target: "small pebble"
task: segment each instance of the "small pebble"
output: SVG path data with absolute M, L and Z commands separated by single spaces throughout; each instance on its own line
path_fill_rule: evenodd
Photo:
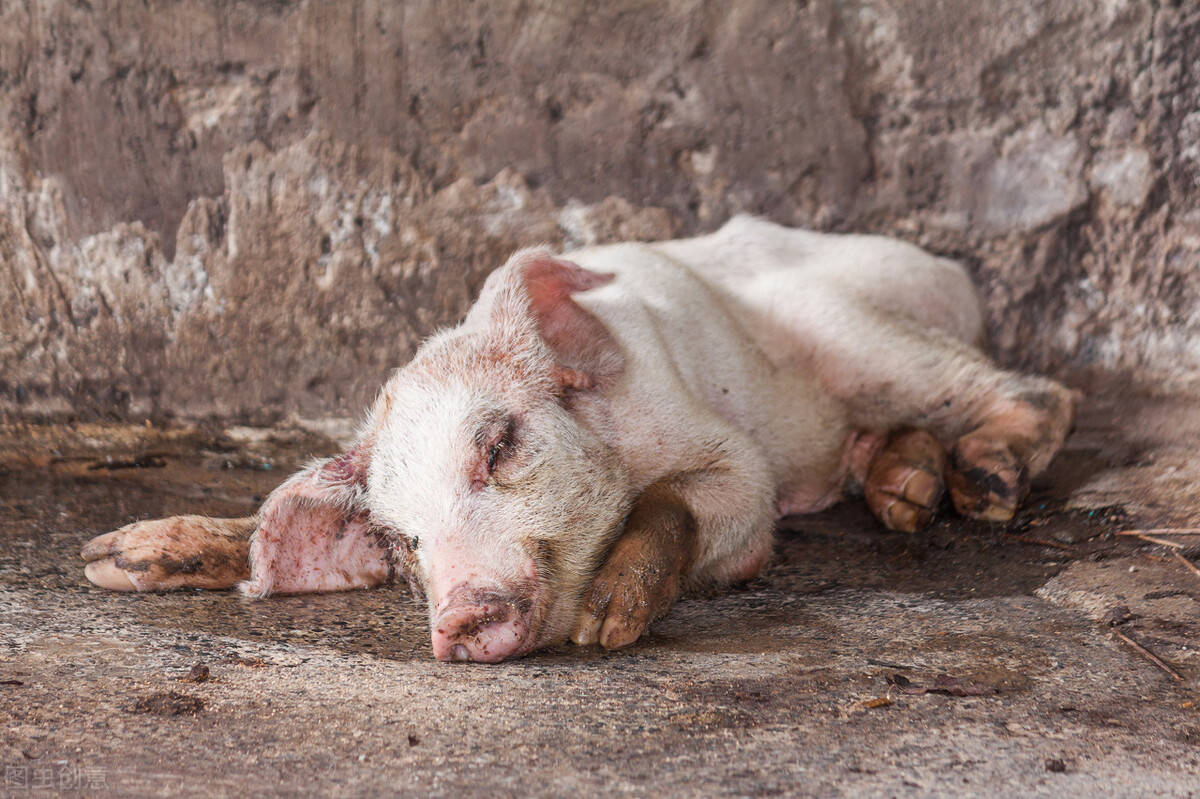
M 201 663 L 195 663 L 192 667 L 188 675 L 180 679 L 182 682 L 199 683 L 207 682 L 210 678 L 210 672 L 209 667 Z

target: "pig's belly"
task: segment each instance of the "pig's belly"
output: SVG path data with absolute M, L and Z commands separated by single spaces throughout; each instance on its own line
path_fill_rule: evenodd
M 818 512 L 836 503 L 843 495 L 842 484 L 834 480 L 820 482 L 814 481 L 802 481 L 790 483 L 781 488 L 776 504 L 776 518 L 782 518 L 786 516 Z
M 801 375 L 780 374 L 771 390 L 756 392 L 757 402 L 749 402 L 727 417 L 755 439 L 768 463 L 774 478 L 776 512 L 778 516 L 816 512 L 836 503 L 843 495 L 848 481 L 863 478 L 871 452 L 864 449 L 873 439 L 850 429 L 843 406 Z

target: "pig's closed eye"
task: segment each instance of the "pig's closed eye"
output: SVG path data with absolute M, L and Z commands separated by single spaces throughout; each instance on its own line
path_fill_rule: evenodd
M 497 464 L 508 444 L 503 439 L 492 445 L 488 453 L 487 461 L 488 473 L 490 474 L 494 472 Z
M 472 487 L 479 490 L 491 482 L 495 473 L 502 465 L 514 447 L 514 423 L 510 418 L 499 431 L 488 437 L 484 430 L 475 437 L 481 449 L 470 478 Z
M 502 430 L 489 441 L 486 454 L 486 469 L 489 476 L 493 474 L 498 466 L 513 447 L 513 438 L 515 425 L 512 419 L 508 419 Z

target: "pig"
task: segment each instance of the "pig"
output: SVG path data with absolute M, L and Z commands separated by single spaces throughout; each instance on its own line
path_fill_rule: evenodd
M 728 585 L 755 577 L 768 561 L 778 518 L 825 509 L 848 494 L 860 494 L 884 527 L 913 534 L 929 525 L 946 492 L 958 514 L 977 519 L 1006 521 L 1063 443 L 1071 424 L 1076 395 L 1053 380 L 1002 370 L 985 355 L 983 313 L 975 290 L 962 265 L 888 237 L 812 233 L 741 215 L 710 235 L 671 241 L 597 246 L 557 255 L 544 247 L 519 251 L 489 277 L 461 325 L 433 335 L 384 385 L 347 452 L 308 465 L 272 492 L 254 517 L 230 520 L 188 516 L 134 523 L 85 544 L 86 578 L 104 588 L 134 591 L 235 587 L 250 597 L 368 588 L 405 576 L 427 598 L 433 656 L 446 661 L 497 662 L 566 640 L 614 649 L 634 643 L 687 589 Z

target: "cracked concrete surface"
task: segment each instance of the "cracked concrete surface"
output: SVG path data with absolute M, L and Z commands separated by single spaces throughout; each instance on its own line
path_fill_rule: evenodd
M 687 598 L 632 649 L 613 653 L 563 646 L 497 666 L 449 665 L 431 659 L 424 608 L 402 588 L 251 602 L 228 592 L 116 595 L 86 584 L 76 550 L 85 538 L 137 518 L 185 512 L 243 515 L 300 460 L 336 449 L 337 443 L 311 429 L 219 430 L 122 427 L 9 427 L 0 434 L 0 713 L 6 720 L 0 756 L 10 778 L 66 774 L 87 795 L 382 793 L 433 795 L 1021 795 L 1195 796 L 1200 784 L 1200 582 L 1162 548 L 1112 533 L 1139 524 L 1184 524 L 1197 519 L 1195 446 L 1200 440 L 1200 403 L 1112 391 L 1087 401 L 1075 436 L 1013 524 L 966 523 L 947 512 L 926 535 L 886 533 L 853 501 L 818 516 L 789 519 L 773 563 L 760 579 L 723 595 Z M 1134 617 L 1119 628 L 1182 673 L 1177 682 L 1110 634 L 1100 619 L 1119 604 Z M 905 693 L 895 675 L 926 687 L 942 674 L 984 686 L 983 696 Z M 183 682 L 195 664 L 207 666 L 209 680 Z

